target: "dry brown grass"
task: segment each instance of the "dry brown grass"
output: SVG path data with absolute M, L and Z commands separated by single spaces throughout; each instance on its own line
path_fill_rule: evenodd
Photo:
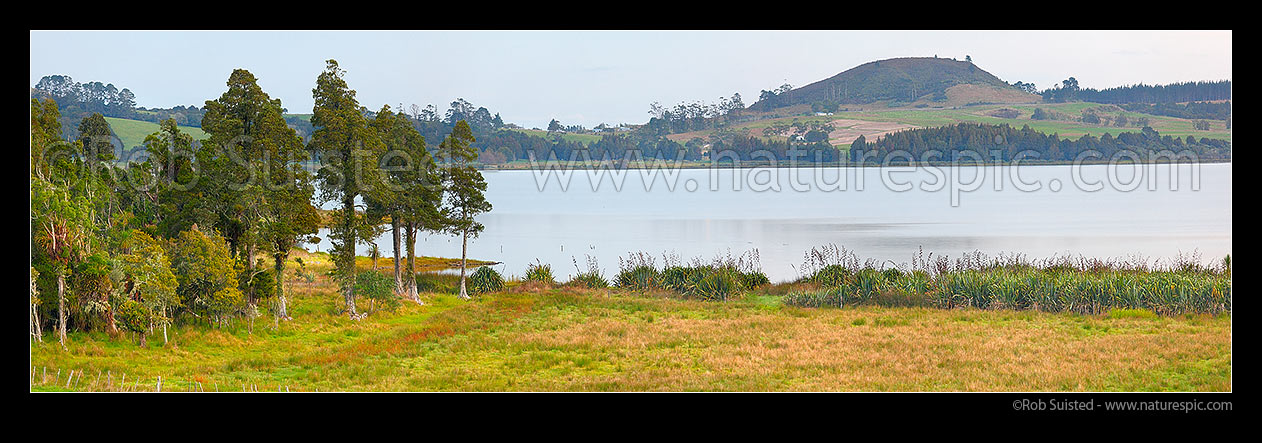
M 1036 313 L 875 308 L 802 310 L 789 308 L 766 312 L 737 308 L 703 309 L 703 317 L 673 313 L 666 305 L 663 312 L 645 322 L 617 316 L 599 316 L 551 330 L 528 331 L 504 338 L 527 347 L 588 350 L 601 355 L 621 356 L 612 361 L 621 371 L 572 381 L 559 389 L 598 389 L 612 386 L 628 390 L 689 390 L 918 391 L 1056 391 L 1162 389 L 1163 380 L 1152 376 L 1184 364 L 1224 359 L 1230 371 L 1230 333 L 1222 321 L 1154 319 L 1128 320 Z M 1230 390 L 1230 384 L 1193 382 L 1189 388 L 1200 390 Z M 662 300 L 644 303 L 685 304 L 694 303 Z
M 512 285 L 506 292 L 463 301 L 451 295 L 422 294 L 426 305 L 404 304 L 396 313 L 378 312 L 361 321 L 347 320 L 327 278 L 320 274 L 314 284 L 293 286 L 292 320 L 273 328 L 260 322 L 252 334 L 239 327 L 221 330 L 189 325 L 173 329 L 171 347 L 151 338 L 149 348 L 102 336 L 73 334 L 67 352 L 54 345 L 32 345 L 32 364 L 38 368 L 124 374 L 151 384 L 162 375 L 165 390 L 422 391 L 1231 391 L 1231 320 L 1229 316 L 1141 317 L 1122 318 L 1031 312 L 889 308 L 803 309 L 781 306 L 773 294 L 724 303 L 695 301 L 612 289 L 551 288 L 537 283 Z M 63 377 L 32 375 L 34 390 L 62 389 L 67 379 Z M 117 387 L 86 382 L 71 390 L 113 390 Z
M 934 104 L 941 106 L 964 106 L 975 103 L 1008 104 L 1019 104 L 1040 103 L 1042 100 L 1040 96 L 1011 88 L 1001 88 L 984 85 L 963 84 L 950 87 L 945 92 L 947 98 L 946 102 Z

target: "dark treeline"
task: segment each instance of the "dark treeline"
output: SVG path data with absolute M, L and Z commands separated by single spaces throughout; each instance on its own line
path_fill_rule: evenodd
M 499 130 L 479 136 L 474 146 L 484 152 L 480 159 L 483 163 L 492 164 L 518 160 L 529 160 L 530 153 L 534 151 L 536 159 L 541 161 L 546 160 L 549 151 L 555 151 L 560 159 L 568 159 L 571 152 L 583 149 L 585 145 L 581 142 L 565 140 L 561 137 L 545 138 L 518 131 L 508 130 Z
M 535 161 L 542 162 L 552 160 L 555 154 L 555 160 L 596 161 L 607 160 L 617 162 L 624 160 L 635 160 L 636 155 L 643 159 L 688 160 L 700 160 L 701 146 L 687 146 L 662 137 L 651 136 L 641 133 L 609 135 L 602 136 L 600 140 L 586 144 L 575 141 L 567 141 L 559 137 L 548 139 L 533 136 L 513 131 L 501 131 L 491 136 L 504 136 L 503 140 L 509 142 L 487 151 L 492 152 L 497 149 L 512 153 L 519 160 L 529 160 L 533 152 Z
M 908 154 L 916 161 L 951 161 L 957 159 L 975 158 L 985 162 L 1010 161 L 1017 159 L 1060 162 L 1080 159 L 1080 155 L 1092 154 L 1086 160 L 1107 160 L 1124 151 L 1130 151 L 1135 157 L 1120 157 L 1119 159 L 1142 160 L 1155 160 L 1164 155 L 1178 154 L 1182 161 L 1203 161 L 1230 160 L 1230 141 L 1203 138 L 1162 136 L 1150 127 L 1145 127 L 1139 132 L 1124 132 L 1115 136 L 1108 134 L 1099 137 L 1085 135 L 1077 139 L 1061 138 L 1056 134 L 1047 134 L 1031 129 L 1028 125 L 1018 129 L 1005 124 L 997 125 L 962 123 L 955 125 L 931 128 L 920 128 L 891 133 L 871 143 L 861 138 L 851 145 L 850 159 L 857 162 L 866 156 L 866 163 L 879 162 L 889 157 L 904 162 Z M 1195 158 L 1182 158 L 1189 153 Z M 895 151 L 900 153 L 886 158 Z
M 710 150 L 709 158 L 713 161 L 722 163 L 729 160 L 754 161 L 774 160 L 783 162 L 820 163 L 830 163 L 842 160 L 841 152 L 825 140 L 812 143 L 794 143 L 788 140 L 769 139 L 752 136 L 739 135 L 717 140 L 712 143 Z
M 638 134 L 632 135 L 617 135 L 605 136 L 599 141 L 586 146 L 592 159 L 602 159 L 607 157 L 611 159 L 623 159 L 629 151 L 636 150 L 645 158 L 657 158 L 669 160 L 699 160 L 701 155 L 701 147 L 696 144 L 690 146 L 677 143 L 668 139 Z
M 1224 102 L 1194 102 L 1182 104 L 1172 103 L 1147 104 L 1143 103 L 1132 103 L 1118 105 L 1129 111 L 1147 114 L 1192 119 L 1230 120 L 1231 115 L 1231 101 Z
M 557 160 L 611 160 L 616 162 L 642 160 L 737 162 L 774 162 L 779 164 L 852 162 L 879 163 L 890 153 L 900 152 L 891 157 L 895 162 L 906 162 L 908 153 L 915 161 L 942 162 L 973 158 L 986 162 L 1021 160 L 1059 162 L 1073 161 L 1086 153 L 1092 154 L 1086 160 L 1103 161 L 1125 152 L 1119 159 L 1154 160 L 1163 155 L 1178 155 L 1180 161 L 1217 161 L 1230 159 L 1230 142 L 1218 139 L 1163 136 L 1148 126 L 1139 131 L 1104 135 L 1099 137 L 1088 135 L 1073 139 L 1036 131 L 1027 126 L 1016 128 L 1009 126 L 962 123 L 957 125 L 907 130 L 889 134 L 872 143 L 861 137 L 853 142 L 849 156 L 826 140 L 811 142 L 735 134 L 692 140 L 684 144 L 640 134 L 606 136 L 590 145 L 514 134 L 510 131 L 499 131 L 495 135 L 505 135 L 497 143 L 509 142 L 489 149 L 488 154 L 500 150 L 524 161 L 532 151 L 537 162 L 548 161 L 554 153 Z
M 586 145 L 578 143 L 558 143 L 551 146 L 542 146 L 546 150 L 535 151 L 535 159 L 542 162 L 551 158 L 548 150 L 556 154 L 556 160 L 632 162 L 641 161 L 702 161 L 711 160 L 718 163 L 729 163 L 749 161 L 762 162 L 771 161 L 775 162 L 830 163 L 842 160 L 842 155 L 838 149 L 825 141 L 814 143 L 793 143 L 789 141 L 742 135 L 731 135 L 704 140 L 697 138 L 683 144 L 664 138 L 648 136 L 643 134 L 604 135 L 599 141 Z
M 1073 76 L 1055 87 L 1041 92 L 1045 102 L 1083 101 L 1112 104 L 1135 103 L 1178 103 L 1202 101 L 1231 100 L 1231 80 L 1187 82 L 1164 85 L 1147 85 L 1141 84 L 1109 88 L 1101 90 L 1090 88 L 1080 88 L 1077 81 Z

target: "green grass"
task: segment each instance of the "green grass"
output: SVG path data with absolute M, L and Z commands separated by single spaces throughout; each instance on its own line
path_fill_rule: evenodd
M 1075 117 L 1080 116 L 1083 110 L 1103 106 L 1095 103 L 1060 103 L 1062 104 L 1012 105 L 1007 106 L 991 105 L 968 107 L 952 110 L 912 111 L 898 111 L 878 112 L 870 118 L 892 118 L 896 121 L 923 126 L 938 126 L 963 122 L 998 124 L 1006 123 L 1018 128 L 1025 125 L 1044 133 L 1054 133 L 1075 138 L 1088 134 L 1099 137 L 1106 133 L 1116 136 L 1123 132 L 1137 132 L 1142 128 L 1092 125 L 1079 122 L 1065 121 L 1033 120 L 1029 118 L 1036 108 L 1055 111 Z M 1164 135 L 1182 138 L 1191 135 L 1197 138 L 1205 137 L 1215 139 L 1231 140 L 1231 131 L 1226 129 L 1223 122 L 1212 122 L 1211 131 L 1200 131 L 1193 128 L 1193 120 L 1151 115 L 1127 111 L 1105 113 L 1110 116 L 1124 113 L 1128 118 L 1145 117 L 1149 119 L 1149 125 Z M 985 115 L 991 111 L 1006 107 L 1022 112 L 1017 118 L 1006 119 Z M 917 115 L 916 112 L 928 113 L 924 115 Z
M 130 149 L 139 146 L 143 146 L 144 139 L 149 135 L 159 131 L 160 126 L 156 123 L 145 121 L 109 117 L 105 117 L 111 128 L 124 144 L 125 149 Z M 181 131 L 187 133 L 197 140 L 201 140 L 205 139 L 209 136 L 200 128 L 184 126 L 177 126 Z
M 1075 117 L 1080 116 L 1083 110 L 1103 106 L 1095 103 L 1060 103 L 1054 104 L 1002 105 L 981 105 L 947 109 L 887 110 L 842 112 L 831 117 L 835 119 L 854 119 L 872 121 L 896 122 L 925 127 L 950 125 L 962 122 L 996 124 L 1008 124 L 1018 128 L 1028 124 L 1032 129 L 1046 133 L 1057 133 L 1064 137 L 1078 137 L 1088 134 L 1098 137 L 1106 133 L 1114 135 L 1124 132 L 1138 132 L 1141 128 L 1091 125 L 1079 122 L 1064 121 L 1032 120 L 1030 116 L 1036 107 L 1055 111 Z M 1211 131 L 1200 131 L 1193 128 L 1193 120 L 1123 111 L 1105 113 L 1110 116 L 1121 113 L 1129 118 L 1147 117 L 1151 126 L 1162 134 L 1177 137 L 1191 136 L 1231 140 L 1231 131 L 1226 129 L 1222 121 L 1212 122 Z M 1021 111 L 1017 118 L 1008 119 L 989 116 L 988 112 L 1005 107 Z
M 1231 316 L 1147 317 L 1118 318 L 1058 313 L 865 307 L 821 310 L 786 307 L 759 296 L 723 303 L 663 298 L 614 290 L 588 291 L 541 289 L 525 292 L 510 290 L 463 301 L 449 295 L 424 294 L 425 305 L 408 304 L 393 313 L 377 313 L 356 323 L 336 313 L 337 298 L 329 293 L 297 296 L 293 304 L 310 307 L 276 329 L 261 319 L 250 334 L 243 325 L 221 330 L 189 325 L 172 330 L 173 344 L 163 347 L 159 336 L 142 349 L 126 337 L 112 339 L 103 334 L 71 333 L 68 351 L 54 342 L 30 345 L 36 391 L 64 390 L 69 370 L 86 374 L 68 390 L 116 390 L 125 373 L 129 390 L 153 390 L 160 375 L 164 391 L 210 390 L 307 391 L 817 391 L 996 391 L 1231 390 Z M 43 368 L 63 374 L 42 379 Z
M 144 348 L 129 334 L 111 337 L 102 332 L 71 332 L 64 350 L 48 330 L 44 342 L 30 344 L 32 391 L 153 391 L 160 376 L 165 391 L 979 391 L 1231 391 L 1231 314 L 1154 315 L 1151 311 L 1114 309 L 1095 315 L 1030 310 L 849 305 L 841 309 L 800 308 L 786 304 L 786 294 L 812 281 L 764 286 L 730 297 L 727 302 L 705 301 L 652 290 L 598 289 L 508 281 L 504 289 L 463 300 L 456 298 L 454 276 L 444 274 L 422 284 L 422 304 L 404 302 L 397 310 L 372 312 L 365 320 L 351 321 L 342 311 L 343 301 L 325 273 L 331 265 L 326 254 L 300 254 L 315 280 L 292 278 L 286 288 L 293 320 L 276 324 L 265 314 L 251 325 L 242 319 L 223 329 L 188 320 L 167 332 L 172 341 L 164 346 L 160 331 L 150 335 Z M 70 371 L 84 376 L 66 384 Z
M 296 252 L 287 269 L 296 270 L 299 257 L 314 279 L 293 277 L 285 284 L 293 320 L 276 323 L 266 312 L 252 323 L 240 319 L 220 329 L 189 318 L 168 331 L 169 344 L 157 330 L 142 348 L 134 335 L 71 331 L 64 350 L 49 329 L 43 343 L 30 343 L 31 391 L 153 391 L 160 376 L 164 391 L 913 391 L 1228 391 L 1232 390 L 1231 312 L 1158 315 L 1152 311 L 1119 307 L 1090 314 L 1006 308 L 957 306 L 951 309 L 910 305 L 895 297 L 885 301 L 901 307 L 855 303 L 840 309 L 799 308 L 785 301 L 818 282 L 809 281 L 745 288 L 723 302 L 681 296 L 661 290 L 599 289 L 509 281 L 504 288 L 463 301 L 455 295 L 455 275 L 425 275 L 421 287 L 423 305 L 405 301 L 397 310 L 372 312 L 363 320 L 348 320 L 335 284 L 326 274 L 332 265 L 327 254 Z M 880 285 L 864 286 L 880 278 L 914 287 L 913 275 L 859 270 L 847 283 L 878 298 L 887 296 Z M 361 259 L 360 272 L 373 272 Z M 72 371 L 83 378 L 67 379 Z

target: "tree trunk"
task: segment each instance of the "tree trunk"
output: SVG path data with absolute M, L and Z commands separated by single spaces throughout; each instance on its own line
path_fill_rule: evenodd
M 415 242 L 417 229 L 415 223 L 409 223 L 406 225 L 407 257 L 406 279 L 408 286 L 408 297 L 415 301 L 420 302 L 418 288 L 416 280 L 415 261 Z
M 348 315 L 352 320 L 357 319 L 358 315 L 356 309 L 354 296 L 353 287 L 347 287 L 344 292 Z
M 287 301 L 284 289 L 284 275 L 285 263 L 288 254 L 278 254 L 274 256 L 274 269 L 276 276 L 277 307 L 276 316 L 277 319 L 289 319 L 287 312 Z
M 31 332 L 32 337 L 38 342 L 42 342 L 42 328 L 40 322 L 37 303 L 31 303 L 30 310 Z
M 247 300 L 249 304 L 254 304 L 256 301 L 256 293 L 255 288 L 256 284 L 252 281 L 255 277 L 254 269 L 255 270 L 254 256 L 256 252 L 254 242 L 249 240 L 247 235 L 247 244 L 245 252 L 247 265 L 246 264 L 248 278 L 251 280 L 248 284 Z
M 468 231 L 466 228 L 462 233 L 462 244 L 461 263 L 460 286 L 460 290 L 459 297 L 463 299 L 468 299 L 469 297 L 466 288 L 466 279 L 467 245 Z
M 393 266 L 393 273 L 395 284 L 395 295 L 404 299 L 407 295 L 402 276 L 401 249 L 401 239 L 400 224 L 396 217 L 392 217 L 391 226 L 392 224 Z
M 58 317 L 58 331 L 59 341 L 62 346 L 65 347 L 66 335 L 66 326 L 65 303 L 64 290 L 65 284 L 64 271 L 58 270 Z
M 354 321 L 360 318 L 355 305 L 355 297 L 354 290 L 356 269 L 355 258 L 355 247 L 357 243 L 357 237 L 354 229 L 355 223 L 354 195 L 347 194 L 342 201 L 343 222 L 340 228 L 343 230 L 339 264 L 344 287 L 343 289 L 348 316 Z
M 115 315 L 113 307 L 110 303 L 109 296 L 108 294 L 103 297 L 106 310 L 107 332 L 113 337 L 117 336 L 119 332 L 116 325 Z

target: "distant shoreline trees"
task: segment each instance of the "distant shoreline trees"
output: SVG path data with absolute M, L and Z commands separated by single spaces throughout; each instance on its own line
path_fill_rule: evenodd
M 946 162 L 967 159 L 985 163 L 1010 162 L 1015 160 L 1057 162 L 1077 161 L 1086 156 L 1099 160 L 1107 160 L 1120 155 L 1135 160 L 1144 161 L 1171 154 L 1194 157 L 1183 160 L 1199 161 L 1230 160 L 1230 141 L 1205 138 L 1163 136 L 1148 126 L 1137 132 L 1122 132 L 1115 136 L 1107 133 L 1101 136 L 1084 135 L 1076 139 L 1062 138 L 1057 134 L 1046 134 L 1032 129 L 1027 125 L 1017 129 L 1006 124 L 995 125 L 971 123 L 960 123 L 941 127 L 911 129 L 888 134 L 875 141 L 866 141 L 860 149 L 857 143 L 851 145 L 850 161 L 872 164 L 896 157 L 903 162 L 939 161 Z
M 659 102 L 655 102 L 650 105 L 650 121 L 645 125 L 644 130 L 652 134 L 660 136 L 670 134 L 710 129 L 723 125 L 732 119 L 738 117 L 745 108 L 743 101 L 739 93 L 735 93 L 730 97 L 721 97 L 717 103 L 707 103 L 703 101 L 697 101 L 686 103 L 680 103 L 671 108 L 664 107 Z M 792 88 L 786 83 L 785 87 Z

